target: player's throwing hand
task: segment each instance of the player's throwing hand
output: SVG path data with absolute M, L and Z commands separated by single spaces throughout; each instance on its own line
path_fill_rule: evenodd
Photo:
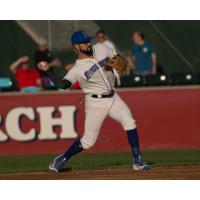
M 39 62 L 37 66 L 38 68 L 39 69 L 45 71 L 49 70 L 49 66 L 47 62 L 46 61 L 43 61 Z

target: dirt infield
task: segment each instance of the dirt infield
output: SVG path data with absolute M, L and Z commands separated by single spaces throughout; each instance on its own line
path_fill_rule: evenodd
M 7 180 L 43 180 L 51 179 L 52 180 L 58 179 L 65 180 L 114 180 L 112 179 L 119 180 L 142 180 L 155 179 L 160 180 L 164 179 L 165 180 L 170 179 L 174 180 L 175 179 L 181 180 L 186 179 L 190 179 L 194 180 L 196 179 L 200 180 L 200 166 L 177 166 L 175 167 L 160 167 L 154 168 L 148 171 L 134 171 L 131 169 L 118 169 L 96 170 L 72 170 L 64 172 L 58 174 L 54 174 L 45 172 L 33 172 L 9 174 L 0 174 L 0 179 Z

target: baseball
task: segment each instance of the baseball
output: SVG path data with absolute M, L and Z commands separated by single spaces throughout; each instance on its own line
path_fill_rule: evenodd
M 38 67 L 40 70 L 47 71 L 49 68 L 48 63 L 46 61 L 42 61 L 38 63 Z

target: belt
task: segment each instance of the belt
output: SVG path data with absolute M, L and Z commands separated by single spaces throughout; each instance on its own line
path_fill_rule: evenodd
M 103 95 L 99 94 L 92 94 L 91 97 L 96 98 L 109 98 L 113 97 L 115 93 L 113 89 L 110 94 L 104 94 L 106 95 L 102 94 Z

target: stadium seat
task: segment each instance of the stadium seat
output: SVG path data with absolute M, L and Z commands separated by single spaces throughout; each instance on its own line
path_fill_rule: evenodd
M 172 74 L 171 77 L 171 85 L 188 85 L 195 84 L 196 80 L 196 75 L 191 73 L 186 74 L 186 73 L 184 74 Z
M 13 83 L 11 79 L 6 77 L 0 77 L 0 91 L 8 91 L 12 90 Z
M 144 78 L 142 76 L 136 75 L 132 75 L 132 74 L 130 75 L 126 75 L 122 77 L 121 78 L 121 87 L 135 87 L 144 86 Z
M 197 73 L 196 76 L 196 84 L 200 84 L 200 73 Z

